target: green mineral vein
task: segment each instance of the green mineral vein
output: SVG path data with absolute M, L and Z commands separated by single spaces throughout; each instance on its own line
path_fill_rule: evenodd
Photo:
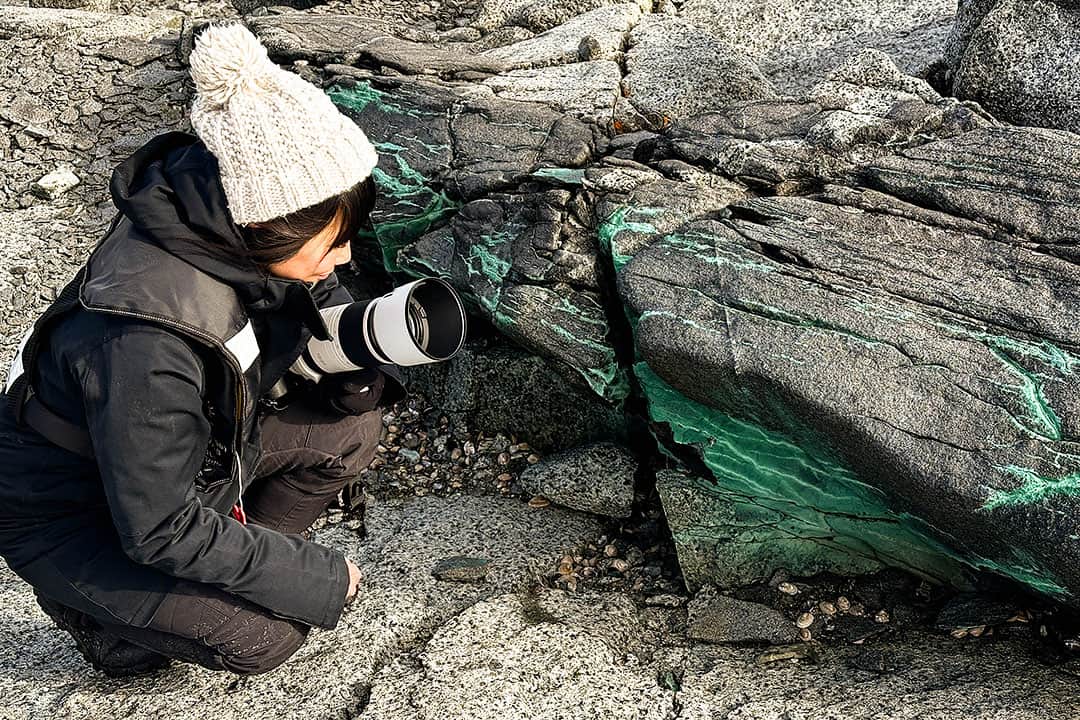
M 618 252 L 616 245 L 617 236 L 624 231 L 629 231 L 650 234 L 657 234 L 657 230 L 651 223 L 627 219 L 632 215 L 639 215 L 647 217 L 655 216 L 664 212 L 664 208 L 623 206 L 615 210 L 599 223 L 597 229 L 598 239 L 602 249 L 606 250 L 612 260 L 615 271 L 620 271 L 633 257 Z
M 690 400 L 665 383 L 645 362 L 633 366 L 647 398 L 650 418 L 670 426 L 675 442 L 698 449 L 713 478 L 687 478 L 684 488 L 692 494 L 675 497 L 671 488 L 661 495 L 687 578 L 699 581 L 714 573 L 735 584 L 764 578 L 778 566 L 803 575 L 828 570 L 844 573 L 868 572 L 884 565 L 898 566 L 933 581 L 965 587 L 976 570 L 990 571 L 1013 579 L 1053 598 L 1064 599 L 1071 595 L 1042 562 L 1018 547 L 1007 547 L 1007 557 L 992 560 L 975 551 L 959 551 L 955 542 L 914 515 L 893 511 L 885 494 L 860 480 L 830 450 L 810 439 L 810 431 L 799 433 L 799 442 L 755 423 L 741 420 Z M 985 509 L 1024 504 L 1063 494 L 1080 495 L 1080 473 L 1061 478 L 1043 478 L 1024 468 L 1002 468 L 1026 480 L 1017 491 L 992 494 Z
M 1066 496 L 1080 496 L 1080 473 L 1074 473 L 1058 478 L 1050 478 L 1044 477 L 1027 468 L 1009 465 L 995 467 L 1024 481 L 1020 487 L 1010 491 L 992 490 L 989 497 L 982 508 L 987 511 L 1002 507 L 1012 507 L 1029 505 L 1042 502 L 1055 497 Z

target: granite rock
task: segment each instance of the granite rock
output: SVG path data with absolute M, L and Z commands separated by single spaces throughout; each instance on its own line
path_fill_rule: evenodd
M 519 481 L 527 493 L 543 496 L 559 505 L 599 515 L 617 518 L 629 518 L 632 512 L 634 497 L 634 478 L 638 463 L 626 449 L 611 443 L 598 443 L 571 449 L 548 457 L 539 463 L 528 468 L 521 474 Z

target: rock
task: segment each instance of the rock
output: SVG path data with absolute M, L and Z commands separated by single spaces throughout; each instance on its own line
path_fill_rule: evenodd
M 535 448 L 544 452 L 600 440 L 618 442 L 626 440 L 627 430 L 622 413 L 600 399 L 590 389 L 567 382 L 567 375 L 574 372 L 566 369 L 559 370 L 543 359 L 522 350 L 508 347 L 486 347 L 468 343 L 455 358 L 445 363 L 409 368 L 409 383 L 445 412 L 454 423 L 479 429 L 488 434 L 512 432 Z
M 375 720 L 405 719 L 434 720 L 451 708 L 456 716 L 480 720 L 512 717 L 561 718 L 570 706 L 579 717 L 658 720 L 667 717 L 671 706 L 670 693 L 657 685 L 655 672 L 643 672 L 636 655 L 647 633 L 638 620 L 633 603 L 624 596 L 588 593 L 568 594 L 548 589 L 535 595 L 523 593 L 496 596 L 472 607 L 436 631 L 414 662 L 398 660 L 391 663 L 376 676 L 364 715 Z
M 138 42 L 128 38 L 118 38 L 95 49 L 95 53 L 100 57 L 120 61 L 132 66 L 141 66 L 165 56 L 172 51 L 171 44 L 163 42 L 157 43 Z
M 945 633 L 960 629 L 967 630 L 1002 624 L 1017 615 L 1018 608 L 1014 603 L 995 600 L 975 595 L 965 596 L 961 595 L 953 598 L 940 610 L 934 622 L 935 628 Z
M 851 56 L 869 47 L 884 51 L 908 74 L 918 74 L 934 61 L 950 32 L 956 7 L 956 0 L 855 0 L 839 3 L 828 0 L 790 1 L 763 3 L 756 0 L 687 0 L 681 7 L 680 17 L 702 29 L 717 42 L 740 49 L 752 58 L 780 93 L 798 96 Z
M 483 558 L 478 558 L 463 556 L 454 556 L 438 561 L 432 570 L 432 575 L 439 580 L 457 582 L 476 582 L 481 581 L 486 577 L 490 564 L 490 560 Z
M 595 241 L 587 229 L 590 223 L 587 207 L 579 194 L 557 189 L 518 194 L 495 193 L 463 205 L 447 226 L 427 234 L 398 252 L 397 263 L 418 276 L 434 273 L 449 279 L 493 325 L 525 348 L 554 359 L 578 372 L 582 381 L 603 397 L 617 401 L 626 395 L 625 379 L 616 364 L 614 350 L 607 340 L 609 329 L 601 301 Z
M 25 92 L 17 92 L 11 100 L 0 108 L 0 118 L 17 125 L 28 126 L 48 126 L 53 120 L 55 116 L 42 101 Z
M 622 74 L 618 64 L 610 60 L 595 60 L 545 68 L 516 70 L 484 80 L 483 85 L 491 88 L 497 96 L 510 100 L 543 103 L 556 109 L 571 113 L 575 116 L 606 128 L 610 126 L 613 105 L 619 95 L 619 84 Z
M 542 67 L 576 62 L 579 58 L 579 48 L 583 38 L 592 37 L 598 44 L 598 51 L 589 58 L 595 60 L 605 59 L 613 61 L 624 45 L 625 35 L 641 18 L 642 12 L 640 5 L 625 3 L 598 8 L 578 16 L 559 26 L 527 40 L 481 52 L 476 58 L 485 61 L 493 61 L 504 64 L 509 69 Z
M 644 361 L 636 366 L 655 421 L 668 423 L 678 442 L 696 446 L 720 485 L 663 472 L 657 482 L 673 532 L 688 583 L 763 580 L 779 565 L 803 576 L 828 568 L 860 573 L 885 562 L 963 586 L 971 568 L 990 568 L 1067 601 L 1080 581 L 1066 536 L 1077 531 L 1065 519 L 1080 461 L 1072 451 L 1080 392 L 1068 376 L 1078 363 L 1075 309 L 1080 272 L 1064 242 L 1071 214 L 1076 137 L 1044 130 L 987 128 L 908 150 L 865 167 L 858 174 L 894 194 L 829 188 L 816 198 L 781 197 L 745 201 L 731 207 L 725 219 L 692 221 L 648 246 L 623 268 L 619 284 L 636 318 L 636 342 Z M 1026 188 L 1017 204 L 993 203 L 997 186 Z M 916 179 L 901 169 L 924 160 L 931 172 Z M 804 479 L 792 485 L 780 479 L 795 467 Z M 937 158 L 965 158 L 962 172 Z M 1056 167 L 1053 173 L 1029 177 L 1032 167 Z M 784 529 L 781 536 L 759 532 L 762 525 Z M 826 279 L 843 275 L 843 290 Z M 930 528 L 949 528 L 945 537 Z
M 480 4 L 480 9 L 471 25 L 484 32 L 491 32 L 506 26 L 522 26 L 534 32 L 543 32 L 588 12 L 598 8 L 615 4 L 615 0 L 560 0 L 556 2 L 552 0 L 484 0 Z M 647 3 L 638 3 L 643 12 L 650 12 L 651 6 Z
M 222 718 L 251 717 L 252 707 L 272 707 L 276 717 L 335 716 L 362 708 L 373 679 L 384 663 L 424 641 L 442 624 L 481 602 L 470 616 L 497 617 L 483 600 L 504 597 L 532 579 L 529 567 L 552 563 L 561 550 L 601 531 L 588 516 L 562 511 L 531 513 L 515 500 L 494 498 L 427 498 L 400 503 L 373 503 L 366 511 L 368 537 L 362 540 L 339 524 L 319 530 L 319 542 L 340 549 L 360 566 L 364 579 L 358 596 L 334 631 L 317 631 L 279 671 L 237 680 L 236 676 L 176 663 L 163 674 L 117 682 L 96 674 L 81 660 L 70 639 L 51 624 L 35 603 L 30 588 L 0 563 L 0 589 L 11 630 L 0 634 L 0 659 L 11 670 L 0 683 L 7 697 L 32 698 L 4 716 L 13 718 L 84 716 L 87 707 L 107 718 L 130 712 L 141 716 L 197 717 L 210 707 Z M 459 553 L 492 558 L 485 584 L 439 582 L 429 571 L 436 559 Z M 600 603 L 551 611 L 556 618 L 605 618 L 609 627 L 621 621 L 611 633 L 597 632 L 595 636 L 630 645 L 640 635 L 625 600 L 618 612 L 605 615 Z M 590 657 L 607 645 L 599 638 Z
M 962 10 L 950 39 L 949 58 L 953 74 L 952 91 L 957 97 L 976 101 L 998 118 L 1012 123 L 1064 129 L 1075 132 L 1080 130 L 1080 99 L 1075 91 L 1080 81 L 1080 69 L 1075 61 L 1080 45 L 1080 8 L 1071 3 L 1048 0 L 1000 0 L 996 2 L 962 3 Z
M 37 180 L 31 187 L 31 191 L 36 195 L 47 200 L 53 200 L 79 184 L 81 179 L 68 168 L 59 168 Z
M 634 477 L 638 463 L 626 449 L 612 443 L 598 443 L 572 449 L 549 457 L 522 472 L 519 481 L 528 493 L 541 495 L 561 505 L 583 511 L 616 518 L 627 518 L 631 515 L 634 497 Z
M 325 4 L 326 0 L 230 0 L 233 7 L 241 14 L 248 14 L 259 9 L 271 6 L 279 6 L 302 10 Z
M 717 593 L 713 588 L 705 588 L 698 592 L 688 604 L 688 634 L 692 639 L 715 643 L 767 643 L 775 645 L 782 645 L 799 642 L 798 632 L 791 622 L 779 612 L 765 605 L 740 600 Z
M 623 94 L 635 110 L 650 120 L 650 127 L 661 128 L 675 120 L 689 117 L 735 101 L 771 98 L 775 93 L 770 83 L 741 51 L 719 42 L 710 34 L 677 17 L 661 15 L 646 15 L 630 33 L 626 63 L 627 73 L 622 82 Z
M 108 12 L 111 10 L 112 0 L 30 0 L 29 7 L 37 8 L 60 9 L 76 9 L 97 12 Z

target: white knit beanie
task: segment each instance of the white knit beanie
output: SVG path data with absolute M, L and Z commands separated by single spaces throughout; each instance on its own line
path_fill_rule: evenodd
M 340 112 L 322 90 L 271 62 L 263 45 L 244 25 L 210 25 L 198 36 L 189 62 L 197 93 L 189 116 L 196 132 L 219 163 L 221 180 L 234 223 L 241 225 L 278 218 L 341 193 L 368 177 L 377 163 L 376 150 L 359 127 Z

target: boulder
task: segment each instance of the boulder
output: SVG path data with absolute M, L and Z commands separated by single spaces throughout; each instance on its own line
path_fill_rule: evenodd
M 765 578 L 781 559 L 792 572 L 813 573 L 836 561 L 849 572 L 884 562 L 906 567 L 939 581 L 963 584 L 974 569 L 991 569 L 1070 602 L 1080 581 L 1075 571 L 1072 512 L 1080 462 L 1075 414 L 1080 395 L 1072 373 L 1080 363 L 1077 319 L 1080 266 L 1054 254 L 1067 216 L 1077 138 L 1061 133 L 1048 145 L 1047 131 L 987 128 L 906 151 L 860 169 L 858 176 L 887 178 L 911 156 L 965 157 L 964 178 L 924 176 L 896 195 L 827 186 L 819 196 L 756 198 L 732 205 L 727 216 L 692 220 L 639 252 L 620 273 L 620 286 L 635 318 L 640 375 L 654 420 L 669 423 L 676 440 L 696 446 L 716 479 L 712 482 L 665 478 L 666 506 L 676 539 L 717 539 L 719 559 L 705 571 L 691 567 L 687 580 L 719 571 L 729 581 Z M 1002 185 L 1026 188 L 1015 208 L 998 202 L 983 214 L 979 164 Z M 922 191 L 956 197 L 963 211 L 949 215 L 947 203 L 919 203 Z M 1028 178 L 1029 168 L 1062 165 L 1064 173 Z M 712 500 L 683 504 L 695 487 Z M 1040 205 L 1058 213 L 1036 222 Z M 708 534 L 688 530 L 697 522 L 711 528 Z
M 957 97 L 976 101 L 998 118 L 1012 123 L 1080 131 L 1080 66 L 1076 61 L 1080 43 L 1080 9 L 1075 3 L 1052 0 L 982 0 L 963 3 L 949 43 L 947 57 L 952 74 L 952 91 Z
M 541 495 L 558 504 L 578 510 L 615 518 L 629 518 L 632 512 L 634 499 L 634 479 L 638 463 L 626 449 L 611 443 L 599 443 L 568 450 L 546 458 L 522 472 L 519 481 L 527 493 Z
M 957 0 L 855 0 L 841 3 L 824 0 L 765 2 L 758 0 L 687 0 L 681 6 L 680 17 L 704 30 L 718 42 L 739 48 L 755 61 L 779 92 L 789 95 L 799 95 L 852 55 L 871 47 L 885 52 L 908 74 L 919 74 L 937 59 L 951 30 Z
M 775 92 L 769 82 L 741 50 L 719 41 L 710 33 L 696 27 L 679 17 L 651 14 L 644 17 L 630 33 L 626 63 L 627 73 L 622 82 L 623 96 L 636 113 L 647 120 L 649 127 L 660 128 L 675 120 L 686 118 L 741 100 L 754 100 L 775 97 Z

